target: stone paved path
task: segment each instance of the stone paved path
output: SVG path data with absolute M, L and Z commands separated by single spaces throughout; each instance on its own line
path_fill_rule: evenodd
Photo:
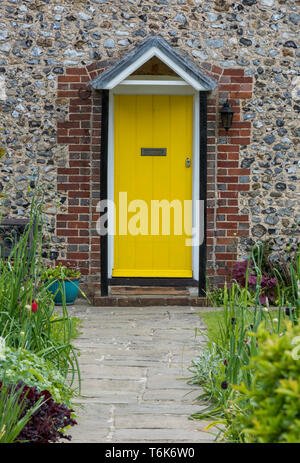
M 82 306 L 73 306 L 70 313 L 81 318 L 83 322 L 81 329 L 82 334 L 74 343 L 81 350 L 80 361 L 82 380 L 82 395 L 77 401 L 84 407 L 78 410 L 78 425 L 72 429 L 72 442 L 93 442 L 120 443 L 141 442 L 158 443 L 179 442 L 211 442 L 214 436 L 202 431 L 207 423 L 189 420 L 187 416 L 202 409 L 201 403 L 195 403 L 194 399 L 201 394 L 201 388 L 189 386 L 185 378 L 192 375 L 186 370 L 204 344 L 204 339 L 198 334 L 195 338 L 195 327 L 203 327 L 200 316 L 195 313 L 200 309 L 187 307 L 145 307 L 125 308 L 119 307 L 101 308 Z

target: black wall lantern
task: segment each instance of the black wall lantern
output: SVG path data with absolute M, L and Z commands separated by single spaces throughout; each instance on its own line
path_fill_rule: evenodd
M 89 99 L 92 93 L 92 90 L 89 88 L 84 87 L 80 87 L 78 91 L 79 98 L 83 100 L 85 100 Z
M 222 108 L 220 112 L 221 116 L 222 124 L 223 128 L 228 132 L 232 124 L 233 116 L 234 113 L 228 99 L 227 99 Z

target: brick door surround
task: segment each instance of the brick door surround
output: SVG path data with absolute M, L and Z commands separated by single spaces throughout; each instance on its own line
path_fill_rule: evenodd
M 67 146 L 68 156 L 63 165 L 57 168 L 57 181 L 59 193 L 66 198 L 64 205 L 65 209 L 57 215 L 56 230 L 57 236 L 65 240 L 66 252 L 58 258 L 60 262 L 80 268 L 91 294 L 100 295 L 100 238 L 96 231 L 96 223 L 99 217 L 96 207 L 100 199 L 101 106 L 101 92 L 94 89 L 87 90 L 86 83 L 102 72 L 110 65 L 106 62 L 99 62 L 86 67 L 66 68 L 63 75 L 58 75 L 57 98 L 66 100 L 69 110 L 67 118 L 57 122 L 57 143 Z M 252 97 L 253 85 L 253 78 L 245 75 L 243 69 L 236 69 L 223 68 L 202 62 L 202 71 L 218 81 L 218 88 L 208 95 L 207 102 L 207 242 L 206 258 L 207 275 L 212 284 L 223 285 L 232 260 L 237 256 L 235 242 L 243 237 L 249 236 L 249 215 L 241 213 L 241 201 L 243 193 L 250 190 L 250 168 L 241 168 L 241 151 L 249 145 L 251 134 L 251 122 L 242 120 L 242 103 Z M 233 124 L 227 135 L 221 126 L 220 112 L 223 102 L 228 98 L 234 111 Z

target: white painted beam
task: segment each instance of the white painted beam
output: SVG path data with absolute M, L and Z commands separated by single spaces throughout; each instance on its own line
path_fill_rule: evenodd
M 168 86 L 172 85 L 172 86 L 176 85 L 177 86 L 188 85 L 188 83 L 182 80 L 131 80 L 127 79 L 123 81 L 118 85 L 168 85 Z

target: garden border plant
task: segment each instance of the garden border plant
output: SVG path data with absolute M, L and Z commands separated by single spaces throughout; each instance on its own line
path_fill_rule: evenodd
M 0 263 L 0 335 L 6 339 L 6 344 L 16 348 L 20 347 L 34 352 L 49 359 L 65 376 L 71 371 L 73 380 L 76 373 L 80 375 L 76 349 L 71 345 L 72 322 L 64 302 L 62 306 L 62 314 L 59 318 L 55 314 L 55 309 L 52 297 L 48 290 L 49 283 L 45 283 L 41 278 L 44 269 L 42 255 L 43 233 L 44 226 L 43 213 L 44 196 L 42 191 L 36 190 L 32 199 L 29 221 L 24 233 L 15 245 L 7 259 L 1 258 Z M 62 323 L 63 341 L 57 342 L 51 335 L 51 326 L 55 323 Z
M 25 385 L 9 384 L 0 381 L 0 443 L 15 443 L 18 439 L 18 437 L 33 415 L 39 408 L 43 402 L 43 398 L 41 396 L 32 407 L 28 407 L 26 401 L 26 394 L 24 390 Z
M 252 377 L 250 384 L 242 383 L 233 387 L 234 391 L 224 411 L 227 427 L 224 437 L 227 441 L 249 443 L 300 443 L 300 361 L 299 356 L 300 324 L 293 325 L 290 321 L 284 323 L 285 330 L 280 337 L 277 333 L 271 333 L 261 325 L 255 334 L 260 347 L 257 355 L 251 358 L 249 365 L 245 368 L 251 371 Z M 295 346 L 295 341 L 299 344 Z
M 66 434 L 65 429 L 78 423 L 71 417 L 74 411 L 63 404 L 54 401 L 51 394 L 48 390 L 39 391 L 35 386 L 29 386 L 20 380 L 17 384 L 13 384 L 0 382 L 0 409 L 3 413 L 0 424 L 3 423 L 0 433 L 0 442 L 7 443 L 21 442 L 40 443 L 52 443 L 57 442 L 63 438 L 68 440 L 72 437 Z
M 46 225 L 43 212 L 44 202 L 44 195 L 42 190 L 28 191 L 31 202 L 28 222 L 23 233 L 13 245 L 9 257 L 0 256 L 0 335 L 5 342 L 5 349 L 1 344 L 0 361 L 2 368 L 0 381 L 9 381 L 9 388 L 15 388 L 23 380 L 27 381 L 23 389 L 28 391 L 27 403 L 32 393 L 36 398 L 32 405 L 44 396 L 48 404 L 47 411 L 52 410 L 52 430 L 47 431 L 44 437 L 40 433 L 39 425 L 35 418 L 39 411 L 35 409 L 24 429 L 30 427 L 26 435 L 26 440 L 37 442 L 55 441 L 63 436 L 60 430 L 65 427 L 65 423 L 76 424 L 71 416 L 72 410 L 67 408 L 64 404 L 71 405 L 70 401 L 75 392 L 74 381 L 78 377 L 78 394 L 80 390 L 80 384 L 81 380 L 78 359 L 78 350 L 74 348 L 71 341 L 74 331 L 72 320 L 67 310 L 65 296 L 62 304 L 61 315 L 56 314 L 52 295 L 49 291 L 49 281 L 45 282 L 41 277 L 45 270 L 42 250 Z M 16 428 L 24 422 L 23 409 L 21 416 L 16 412 L 17 421 Z M 10 403 L 12 399 L 6 394 L 6 405 Z M 65 412 L 66 420 L 62 417 Z M 18 437 L 25 438 L 19 433 Z M 4 439 L 11 439 L 7 435 Z M 60 403 L 55 402 L 56 398 Z
M 290 243 L 296 242 L 293 234 L 288 239 L 285 255 L 280 255 L 276 254 L 276 259 L 273 255 L 273 240 L 259 241 L 253 246 L 248 258 L 241 261 L 234 261 L 234 253 L 232 256 L 231 266 L 228 270 L 229 281 L 227 283 L 228 290 L 233 283 L 237 283 L 242 288 L 247 287 L 249 305 L 254 305 L 255 301 L 256 288 L 259 284 L 260 290 L 259 298 L 262 305 L 268 303 L 277 306 L 281 301 L 283 305 L 294 300 L 293 292 L 294 292 L 293 270 L 297 272 L 296 265 L 298 247 Z M 223 306 L 224 288 L 211 288 L 207 279 L 207 297 L 210 303 L 214 306 Z M 234 247 L 236 250 L 237 244 L 235 240 Z M 254 270 L 255 263 L 257 264 Z M 291 270 L 291 263 L 293 267 Z M 248 275 L 247 281 L 246 274 Z
M 291 285 L 288 304 L 286 305 L 285 292 L 276 280 L 276 286 L 278 306 L 271 314 L 268 299 L 264 307 L 260 297 L 262 289 L 262 268 L 264 248 L 259 242 L 252 247 L 250 256 L 252 265 L 247 264 L 244 286 L 232 281 L 230 285 L 225 285 L 223 292 L 223 303 L 222 320 L 219 326 L 218 335 L 208 342 L 206 351 L 201 354 L 198 359 L 194 360 L 190 369 L 194 376 L 189 380 L 193 384 L 200 384 L 204 392 L 198 398 L 207 401 L 208 405 L 206 409 L 193 415 L 193 419 L 213 419 L 213 425 L 223 424 L 218 437 L 230 435 L 230 424 L 233 420 L 233 409 L 229 409 L 229 404 L 234 402 L 237 392 L 237 387 L 241 384 L 250 391 L 254 376 L 255 366 L 252 360 L 260 355 L 260 342 L 258 338 L 258 329 L 264 328 L 268 335 L 278 337 L 283 336 L 285 331 L 285 321 L 289 320 L 293 327 L 297 325 L 300 312 L 300 247 L 294 258 L 289 264 L 289 268 Z M 254 294 L 249 294 L 248 284 L 250 275 L 254 272 L 256 277 Z M 250 409 L 245 409 L 243 413 L 250 413 Z

